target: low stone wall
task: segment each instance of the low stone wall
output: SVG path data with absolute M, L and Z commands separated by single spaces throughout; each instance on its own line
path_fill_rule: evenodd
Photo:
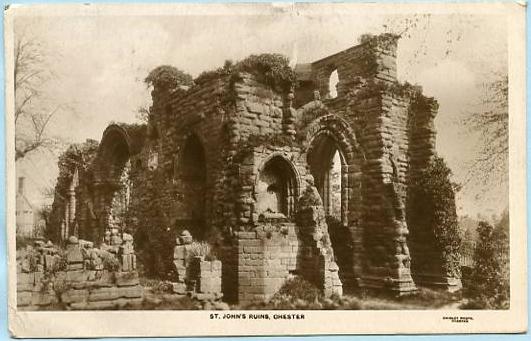
M 295 223 L 282 223 L 277 225 L 262 225 L 257 227 L 255 231 L 236 233 L 238 242 L 238 302 L 242 305 L 267 300 L 278 291 L 290 274 L 296 270 L 299 247 Z
M 300 224 L 285 222 L 277 224 L 261 224 L 252 232 L 237 232 L 238 242 L 238 302 L 244 306 L 249 303 L 269 300 L 282 286 L 291 275 L 298 275 L 316 285 L 327 297 L 335 294 L 342 295 L 342 284 L 338 274 L 339 269 L 335 261 L 328 236 L 322 207 L 312 207 L 301 212 Z
M 94 248 L 91 242 L 78 241 L 76 237 L 71 237 L 65 250 L 53 245 L 37 243 L 34 247 L 24 251 L 17 264 L 17 305 L 20 310 L 94 310 L 122 308 L 128 305 L 140 305 L 143 299 L 143 288 L 139 283 L 139 277 L 136 271 L 136 262 L 132 242 L 132 237 L 126 235 L 121 245 L 104 245 L 100 248 Z
M 173 284 L 173 292 L 179 294 L 188 294 L 199 300 L 216 300 L 223 298 L 222 289 L 222 263 L 218 260 L 205 260 L 205 256 L 210 253 L 210 247 L 207 243 L 194 242 L 190 233 L 185 229 L 177 239 L 173 257 L 173 263 L 175 267 L 175 276 Z
M 222 266 L 221 261 L 217 260 L 209 261 L 204 260 L 202 257 L 194 257 L 190 263 L 188 281 L 195 295 L 193 296 L 200 300 L 209 299 L 217 299 L 222 297 L 221 290 Z

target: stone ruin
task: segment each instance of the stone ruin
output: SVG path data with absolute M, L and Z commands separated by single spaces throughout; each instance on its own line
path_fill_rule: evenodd
M 121 238 L 114 230 L 107 240 L 108 244 L 103 243 L 99 248 L 95 248 L 93 242 L 81 240 L 74 236 L 69 237 L 64 249 L 49 242 L 36 241 L 33 247 L 29 246 L 20 256 L 17 260 L 17 306 L 23 310 L 37 310 L 55 306 L 70 310 L 93 310 L 122 308 L 126 306 L 137 306 L 141 304 L 143 299 L 143 288 L 139 283 L 139 277 L 136 271 L 135 259 L 132 236 L 125 234 Z
M 222 295 L 221 285 L 222 275 L 222 264 L 220 260 L 214 260 L 204 259 L 209 255 L 194 253 L 194 246 L 201 246 L 206 244 L 198 244 L 194 245 L 192 235 L 185 229 L 176 240 L 176 245 L 174 249 L 173 263 L 176 271 L 176 275 L 173 279 L 173 292 L 177 294 L 185 294 L 202 301 L 207 300 L 216 300 L 221 299 Z
M 186 285 L 183 275 L 185 264 L 179 264 L 186 246 L 175 246 L 175 238 L 187 229 L 195 239 L 211 243 L 221 263 L 223 298 L 228 301 L 244 303 L 269 299 L 290 276 L 297 275 L 307 279 L 329 295 L 356 288 L 383 290 L 398 294 L 415 291 L 418 284 L 452 289 L 460 287 L 460 279 L 448 272 L 444 262 L 444 252 L 427 226 L 408 226 L 407 213 L 416 205 L 408 199 L 408 187 L 436 155 L 434 121 L 438 106 L 434 99 L 423 96 L 419 87 L 398 83 L 396 72 L 397 38 L 391 34 L 371 38 L 361 44 L 309 64 L 299 64 L 294 69 L 298 84 L 286 87 L 270 82 L 260 67 L 241 68 L 236 72 L 212 72 L 209 77 L 199 77 L 192 86 L 169 86 L 165 82 L 154 83 L 149 119 L 146 124 L 110 124 L 104 132 L 100 142 L 89 141 L 72 149 L 69 155 L 78 162 L 63 162 L 53 213 L 57 228 L 51 230 L 58 242 L 71 234 L 100 245 L 114 228 L 132 234 L 138 250 L 139 264 L 147 272 L 178 272 L 181 286 Z M 134 268 L 134 257 L 120 260 Z

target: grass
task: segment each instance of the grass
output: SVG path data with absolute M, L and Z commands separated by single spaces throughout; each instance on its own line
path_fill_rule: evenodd
M 420 288 L 416 293 L 408 296 L 394 297 L 387 295 L 380 295 L 375 292 L 371 293 L 365 292 L 358 292 L 340 296 L 334 296 L 326 298 L 321 294 L 319 290 L 305 280 L 295 277 L 294 279 L 288 280 L 284 286 L 267 302 L 254 303 L 240 308 L 245 309 L 259 309 L 270 310 L 282 309 L 313 310 L 416 310 L 439 309 L 448 308 L 455 309 L 462 298 L 460 293 L 450 293 L 443 291 L 424 288 Z

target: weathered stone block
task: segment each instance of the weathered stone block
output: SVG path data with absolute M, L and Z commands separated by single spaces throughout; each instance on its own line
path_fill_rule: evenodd
M 142 286 L 138 285 L 130 287 L 121 287 L 117 288 L 118 290 L 119 297 L 126 298 L 138 298 L 143 296 L 144 290 Z
M 85 289 L 79 290 L 71 289 L 61 294 L 61 301 L 66 304 L 83 302 L 87 300 L 89 295 L 89 291 Z
M 83 270 L 74 270 L 70 271 L 70 270 L 66 272 L 66 280 L 74 284 L 77 282 L 84 283 L 88 280 L 88 272 L 87 272 Z
M 132 286 L 140 284 L 139 283 L 139 279 L 138 274 L 135 270 L 130 272 L 115 272 L 115 282 L 117 286 Z
M 112 287 L 108 288 L 96 288 L 91 290 L 88 297 L 88 301 L 101 301 L 114 300 L 120 297 L 120 291 L 115 287 Z

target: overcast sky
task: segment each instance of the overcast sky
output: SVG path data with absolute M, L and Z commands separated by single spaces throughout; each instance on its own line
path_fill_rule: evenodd
M 99 139 L 107 124 L 112 121 L 134 122 L 136 109 L 142 105 L 149 105 L 150 99 L 149 91 L 142 81 L 150 70 L 162 64 L 171 64 L 195 76 L 201 72 L 221 66 L 226 59 L 239 60 L 253 53 L 273 52 L 284 54 L 298 62 L 310 62 L 345 49 L 356 44 L 359 36 L 364 33 L 379 33 L 388 29 L 401 29 L 405 16 L 364 15 L 360 12 L 327 13 L 314 10 L 310 16 L 305 12 L 277 11 L 264 15 L 218 15 L 214 16 L 134 15 L 51 16 L 47 15 L 17 17 L 15 21 L 15 34 L 22 32 L 35 37 L 42 42 L 56 78 L 46 86 L 46 93 L 56 101 L 70 104 L 75 110 L 58 116 L 52 124 L 53 133 L 69 141 L 80 142 L 88 138 Z M 417 26 L 410 30 L 411 36 L 400 40 L 398 61 L 399 79 L 422 85 L 426 95 L 437 97 L 440 107 L 436 121 L 438 152 L 445 157 L 455 174 L 455 180 L 462 181 L 466 172 L 466 167 L 475 157 L 477 150 L 477 137 L 470 133 L 460 122 L 465 113 L 475 108 L 480 100 L 481 86 L 495 73 L 504 71 L 507 63 L 507 33 L 505 20 L 502 16 L 482 15 L 433 15 L 419 18 Z M 28 177 L 28 195 L 35 204 L 42 202 L 41 189 L 54 185 L 57 174 L 56 160 L 47 153 L 37 153 L 17 165 L 17 172 Z M 507 190 L 492 185 L 484 195 L 482 189 L 476 186 L 462 190 L 458 197 L 459 212 L 474 215 L 480 212 L 489 215 L 507 207 Z

